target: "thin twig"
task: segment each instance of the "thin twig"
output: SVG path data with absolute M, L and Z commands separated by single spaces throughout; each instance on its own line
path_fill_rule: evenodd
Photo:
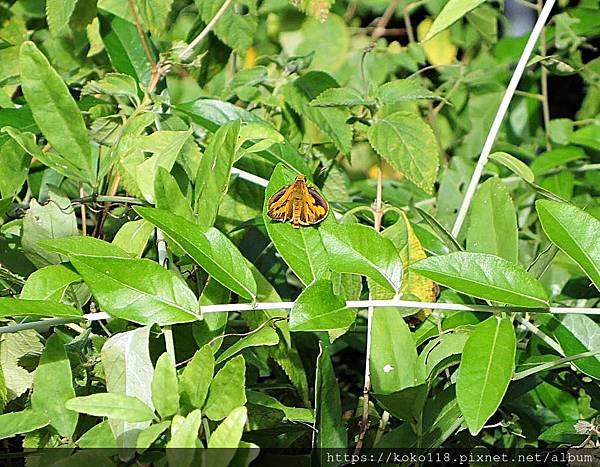
M 496 138 L 513 96 L 524 71 L 530 56 L 541 33 L 555 3 L 555 0 L 547 0 L 538 18 L 517 65 L 499 107 L 485 142 L 458 213 L 452 231 L 453 236 L 457 237 L 460 232 L 479 182 Z
M 546 150 L 549 151 L 552 149 L 549 132 L 550 113 L 549 104 L 548 81 L 548 72 L 545 66 L 541 65 L 541 85 L 542 105 L 542 109 L 544 125 L 544 129 L 546 144 Z M 545 57 L 547 54 L 547 49 L 545 29 L 543 29 L 540 38 L 540 49 L 541 55 Z M 543 3 L 542 0 L 537 0 L 537 6 L 541 9 Z
M 81 214 L 82 236 L 86 236 L 87 234 L 86 210 L 86 208 L 85 204 L 81 204 L 80 208 Z M 80 195 L 82 198 L 86 195 L 85 194 L 83 186 L 80 186 Z
M 402 9 L 403 11 L 403 17 L 409 43 L 415 43 L 415 37 L 413 28 L 410 16 L 410 4 L 405 0 L 404 0 L 404 4 Z
M 398 4 L 398 0 L 391 0 L 391 2 L 378 22 L 372 34 L 372 41 L 374 42 L 385 33 L 385 29 L 387 25 L 392 17 L 396 9 Z
M 166 242 L 163 234 L 161 230 L 157 228 L 156 231 L 156 242 L 158 257 L 158 262 L 162 267 L 167 268 L 168 266 L 168 255 Z M 162 330 L 164 335 L 166 351 L 174 365 L 176 363 L 175 352 L 172 329 L 171 325 L 165 325 Z
M 191 43 L 180 52 L 179 56 L 180 60 L 186 60 L 195 48 L 208 34 L 215 26 L 216 24 L 226 12 L 233 0 L 226 0 L 221 7 L 215 15 L 201 32 L 193 39 Z
M 145 52 L 153 70 L 155 69 L 157 65 L 155 61 L 146 38 L 144 30 L 140 20 L 135 6 L 132 0 L 128 0 L 128 5 L 131 12 L 140 38 Z
M 367 315 L 367 325 L 366 348 L 364 378 L 363 395 L 363 408 L 358 439 L 355 450 L 355 454 L 358 454 L 362 448 L 369 425 L 368 414 L 369 416 L 369 399 L 371 387 L 370 368 L 370 358 L 372 343 L 372 326 L 374 307 L 369 305 Z M 377 170 L 377 185 L 375 205 L 373 209 L 374 221 L 374 229 L 378 232 L 380 232 L 383 214 L 382 205 L 383 174 L 382 165 L 382 160 L 379 156 Z M 370 291 L 369 296 L 370 301 L 372 296 Z
M 497 306 L 430 302 L 408 301 L 396 299 L 387 300 L 358 300 L 346 302 L 346 308 L 363 309 L 371 307 L 395 308 L 428 309 L 481 312 L 492 313 L 496 312 L 509 313 L 535 313 L 600 315 L 600 308 L 572 307 L 547 307 L 533 308 L 509 306 Z M 255 303 L 221 304 L 200 306 L 201 314 L 210 313 L 233 312 L 251 312 L 259 310 L 291 309 L 296 302 L 259 302 Z M 84 320 L 91 321 L 110 319 L 110 314 L 103 312 L 97 312 L 71 318 L 52 318 L 43 320 L 0 327 L 0 334 L 19 331 L 27 329 L 34 329 Z M 15 310 L 13 316 L 19 316 L 19 311 Z M 43 310 L 39 313 L 43 315 Z

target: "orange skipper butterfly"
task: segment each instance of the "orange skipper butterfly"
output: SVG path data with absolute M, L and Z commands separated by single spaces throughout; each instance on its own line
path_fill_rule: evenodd
M 316 224 L 322 221 L 327 215 L 329 211 L 329 207 L 327 201 L 312 187 L 306 184 L 306 179 L 304 175 L 297 175 L 295 182 L 291 185 L 285 186 L 278 191 L 269 199 L 268 206 L 268 216 L 273 220 L 282 222 L 291 221 L 294 228 Z

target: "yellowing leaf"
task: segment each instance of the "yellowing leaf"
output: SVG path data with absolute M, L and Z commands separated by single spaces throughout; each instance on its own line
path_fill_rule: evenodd
M 445 29 L 423 44 L 424 53 L 431 64 L 436 66 L 449 64 L 455 61 L 458 49 L 450 40 L 450 34 L 449 30 Z M 429 18 L 425 18 L 417 27 L 417 36 L 419 41 L 422 41 L 426 36 L 432 25 L 432 20 Z

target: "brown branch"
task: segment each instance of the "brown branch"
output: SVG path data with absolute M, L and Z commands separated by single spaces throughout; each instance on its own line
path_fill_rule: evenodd
M 128 5 L 131 12 L 140 38 L 145 52 L 149 61 L 151 64 L 153 72 L 157 66 L 152 54 L 148 43 L 146 37 L 143 27 L 140 20 L 135 6 L 132 0 L 128 0 Z
M 398 4 L 398 0 L 391 0 L 391 1 L 384 13 L 378 22 L 373 32 L 372 37 L 372 41 L 375 41 L 385 33 L 385 29 L 387 25 L 392 17 L 396 9 Z

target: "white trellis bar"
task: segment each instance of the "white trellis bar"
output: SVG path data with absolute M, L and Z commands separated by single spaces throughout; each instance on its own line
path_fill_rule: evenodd
M 431 309 L 454 311 L 493 312 L 514 312 L 564 314 L 581 314 L 600 315 L 600 308 L 570 307 L 524 308 L 526 307 L 480 305 L 445 303 L 437 303 L 397 300 L 368 300 L 346 301 L 347 308 L 365 308 L 372 307 L 379 308 L 384 307 L 395 308 Z M 53 318 L 32 322 L 22 323 L 0 327 L 0 334 L 16 332 L 28 329 L 37 329 L 84 320 L 89 321 L 105 320 L 111 318 L 110 314 L 103 312 L 83 314 L 80 318 Z M 291 309 L 295 302 L 265 302 L 234 304 L 225 304 L 200 306 L 200 314 L 226 312 L 248 312 L 262 310 Z

